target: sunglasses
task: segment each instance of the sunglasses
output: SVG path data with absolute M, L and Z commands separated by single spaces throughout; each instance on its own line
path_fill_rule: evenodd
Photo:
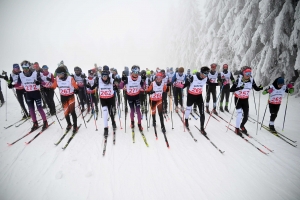
M 22 67 L 23 70 L 29 70 L 29 67 Z
M 109 76 L 107 75 L 102 75 L 102 78 L 107 78 Z
M 244 75 L 247 76 L 251 76 L 251 72 L 245 72 Z
M 66 73 L 62 72 L 61 73 L 57 73 L 57 76 L 62 76 Z
M 139 71 L 138 70 L 134 70 L 133 72 L 132 70 L 132 73 L 137 74 L 139 74 Z

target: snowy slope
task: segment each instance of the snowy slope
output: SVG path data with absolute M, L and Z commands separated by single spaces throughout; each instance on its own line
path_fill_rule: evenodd
M 116 119 L 118 127 L 115 147 L 112 143 L 112 133 L 110 129 L 106 155 L 102 157 L 103 141 L 103 122 L 99 115 L 97 123 L 99 131 L 95 131 L 95 125 L 93 119 L 88 123 L 86 129 L 81 117 L 79 121 L 82 125 L 78 133 L 64 152 L 61 148 L 70 136 L 69 134 L 59 146 L 53 145 L 60 137 L 63 132 L 57 122 L 30 144 L 23 144 L 36 134 L 34 133 L 12 146 L 8 146 L 6 142 L 12 142 L 25 134 L 32 126 L 28 122 L 18 128 L 13 127 L 6 130 L 2 127 L 9 125 L 20 118 L 19 109 L 11 91 L 8 91 L 8 96 L 11 100 L 8 104 L 7 122 L 5 119 L 5 107 L 0 108 L 0 172 L 0 200 L 55 199 L 59 200 L 72 199 L 214 199 L 273 199 L 299 199 L 300 173 L 300 151 L 264 130 L 259 131 L 256 136 L 256 124 L 249 122 L 245 125 L 248 131 L 262 143 L 275 151 L 266 156 L 230 131 L 226 132 L 226 123 L 218 122 L 211 118 L 206 129 L 209 139 L 226 153 L 219 153 L 206 138 L 199 134 L 194 125 L 199 126 L 199 121 L 191 118 L 190 123 L 191 131 L 198 141 L 194 142 L 190 135 L 185 131 L 177 114 L 173 113 L 174 131 L 170 121 L 165 122 L 170 149 L 166 147 L 162 133 L 158 131 L 158 140 L 156 140 L 152 126 L 147 132 L 147 122 L 143 120 L 144 132 L 150 147 L 145 145 L 136 127 L 136 143 L 132 143 L 128 117 L 126 122 L 127 128 L 126 134 L 124 128 L 124 112 L 121 119 L 123 129 L 120 129 L 118 118 Z M 300 105 L 298 100 L 290 97 L 288 107 L 284 133 L 287 137 L 300 141 L 299 131 L 300 127 L 299 120 Z M 285 97 L 276 122 L 276 128 L 281 131 L 286 99 Z M 256 118 L 253 97 L 250 96 L 250 116 Z M 261 96 L 260 116 L 262 117 L 267 100 L 265 96 Z M 269 151 L 250 138 L 251 142 L 263 150 Z M 229 121 L 231 115 L 221 113 L 222 117 Z M 270 115 L 267 109 L 266 120 L 266 125 Z M 63 127 L 66 127 L 66 122 L 61 120 Z M 257 93 L 255 99 L 257 103 L 259 98 Z M 62 118 L 62 112 L 57 117 Z M 49 121 L 56 120 L 54 116 Z

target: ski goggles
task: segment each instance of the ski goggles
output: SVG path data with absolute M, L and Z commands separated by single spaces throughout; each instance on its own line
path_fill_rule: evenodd
M 100 76 L 103 78 L 107 78 L 109 76 L 105 74 L 104 74 Z
M 22 68 L 24 70 L 29 70 L 29 66 L 27 65 L 23 65 Z
M 251 72 L 244 72 L 244 75 L 247 76 L 251 76 Z
M 133 72 L 131 73 L 135 74 L 139 74 L 139 70 L 137 69 L 135 69 L 131 71 Z
M 210 72 L 203 72 L 201 73 L 207 77 L 209 73 Z

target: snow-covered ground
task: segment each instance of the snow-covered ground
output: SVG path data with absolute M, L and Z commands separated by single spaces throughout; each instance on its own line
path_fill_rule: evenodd
M 7 115 L 7 122 L 6 117 L 5 106 L 1 107 L 0 118 L 0 200 L 54 199 L 58 200 L 75 199 L 191 199 L 250 199 L 270 199 L 274 200 L 289 199 L 299 199 L 300 195 L 300 151 L 263 129 L 256 134 L 256 124 L 249 122 L 245 125 L 250 134 L 266 146 L 275 151 L 265 155 L 230 131 L 226 132 L 225 122 L 219 122 L 211 117 L 206 130 L 212 142 L 226 153 L 221 154 L 209 141 L 198 132 L 194 125 L 199 126 L 199 121 L 191 118 L 190 123 L 191 131 L 198 141 L 194 142 L 192 138 L 184 128 L 177 114 L 173 113 L 174 130 L 170 121 L 166 121 L 167 136 L 170 146 L 170 150 L 166 146 L 162 133 L 158 130 L 158 140 L 155 139 L 154 131 L 152 127 L 147 132 L 147 122 L 143 119 L 144 132 L 150 147 L 146 146 L 136 127 L 136 141 L 133 145 L 128 117 L 126 122 L 127 130 L 125 134 L 124 112 L 121 119 L 122 130 L 116 117 L 118 127 L 115 146 L 112 141 L 112 131 L 110 130 L 106 155 L 102 157 L 103 143 L 103 122 L 99 115 L 97 125 L 99 130 L 95 132 L 95 125 L 93 119 L 88 123 L 86 129 L 81 117 L 79 121 L 82 125 L 78 133 L 64 152 L 61 147 L 65 144 L 70 135 L 65 138 L 59 146 L 53 145 L 61 136 L 63 131 L 57 122 L 30 144 L 25 145 L 37 132 L 31 134 L 12 146 L 6 145 L 27 133 L 32 125 L 28 122 L 18 128 L 12 127 L 5 130 L 4 127 L 20 119 L 20 109 L 12 92 L 8 90 Z M 289 99 L 284 132 L 281 131 L 286 100 L 283 101 L 276 123 L 276 128 L 293 140 L 300 141 L 299 128 L 300 130 L 299 117 L 300 107 L 298 99 L 291 97 Z M 249 98 L 250 106 L 250 116 L 256 118 L 253 95 Z M 261 119 L 267 102 L 266 96 L 261 96 L 260 113 Z M 248 139 L 265 152 L 269 151 L 253 140 Z M 229 121 L 231 115 L 221 113 L 222 117 Z M 269 112 L 267 109 L 265 125 L 269 118 Z M 257 93 L 255 99 L 257 103 L 259 98 Z M 58 118 L 62 118 L 62 113 L 58 113 Z M 61 124 L 66 127 L 65 119 Z M 52 117 L 49 122 L 57 119 Z

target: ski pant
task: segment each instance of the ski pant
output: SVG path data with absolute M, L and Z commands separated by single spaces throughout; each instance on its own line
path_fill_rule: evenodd
M 134 112 L 138 113 L 137 114 L 138 122 L 138 124 L 141 124 L 141 119 L 140 104 L 139 95 L 131 96 L 127 95 L 129 105 L 130 109 L 130 115 L 131 121 L 134 121 Z
M 25 89 L 16 89 L 16 91 L 17 99 L 23 111 L 26 116 L 29 116 L 27 109 L 25 108 L 24 99 L 24 97 L 27 104 L 27 97 Z
M 280 104 L 270 104 L 269 102 L 269 108 L 271 116 L 270 115 L 270 120 L 269 124 L 272 125 L 274 125 L 274 122 L 277 117 L 278 112 L 280 107 Z
M 176 107 L 178 106 L 178 101 L 179 99 L 179 103 L 181 107 L 183 106 L 182 93 L 183 92 L 181 88 L 173 87 L 174 102 Z
M 1 84 L 0 86 L 0 100 L 2 104 L 4 103 L 4 99 L 3 94 L 1 88 Z
M 212 94 L 213 100 L 213 107 L 215 110 L 216 104 L 216 99 L 217 101 L 216 96 L 216 86 L 210 86 L 206 85 L 206 89 L 207 93 L 206 96 L 207 94 L 206 99 L 206 105 L 208 108 L 210 99 L 210 94 Z
M 244 99 L 240 99 L 236 97 L 235 98 L 236 109 L 237 115 L 236 124 L 236 128 L 244 127 L 248 119 L 249 109 L 249 107 L 248 98 Z M 242 119 L 242 123 L 241 121 Z
M 71 114 L 73 121 L 73 126 L 76 127 L 77 127 L 77 117 L 75 109 L 75 97 L 73 93 L 72 95 L 68 96 L 62 96 L 61 94 L 61 101 L 64 111 L 64 115 L 69 126 L 70 125 L 71 125 L 70 117 L 69 114 Z
M 93 109 L 93 106 L 96 106 L 94 107 L 97 113 L 99 109 L 98 108 L 98 101 L 95 95 L 95 92 L 94 94 L 90 93 L 92 94 L 86 94 L 89 96 L 88 100 L 89 98 L 91 102 L 90 103 L 90 104 Z
M 147 94 L 143 92 L 140 92 L 139 97 L 141 106 L 141 110 L 143 114 L 147 109 L 147 101 L 146 97 L 147 99 Z
M 221 97 L 220 101 L 220 105 L 221 107 L 224 99 L 225 96 L 226 98 L 226 106 L 228 105 L 230 93 L 230 85 L 228 84 L 226 85 L 224 85 L 222 91 L 221 95 L 220 99 Z
M 128 105 L 127 107 L 128 103 L 128 100 L 127 95 L 125 90 L 123 90 L 124 103 L 125 107 L 125 112 L 128 112 Z
M 114 118 L 113 109 L 115 105 L 115 97 L 111 97 L 113 98 L 106 98 L 108 99 L 100 98 L 100 100 L 102 108 L 103 116 L 104 128 L 107 128 L 108 126 L 108 115 L 110 116 L 112 123 L 115 121 Z
M 43 95 L 43 99 L 45 100 L 47 104 L 49 109 L 50 109 L 50 114 L 55 114 L 56 112 L 54 100 L 54 89 L 48 88 L 44 88 L 42 92 L 41 90 L 41 94 Z
M 32 91 L 28 92 L 28 91 L 26 92 L 27 100 L 27 106 L 28 104 L 30 114 L 33 122 L 35 122 L 37 121 L 36 118 L 34 102 L 35 102 L 37 108 L 43 120 L 43 121 L 47 121 L 46 116 L 43 110 L 42 105 L 41 95 L 39 90 L 35 90 L 37 91 Z
M 198 95 L 193 95 L 189 93 L 187 95 L 187 106 L 185 112 L 185 119 L 188 119 L 191 111 L 192 109 L 193 104 L 198 106 L 200 117 L 201 128 L 204 128 L 205 117 L 204 110 L 204 103 L 203 99 L 202 94 Z
M 167 92 L 163 92 L 162 96 L 163 100 L 162 99 L 163 106 L 163 110 L 166 112 L 168 109 Z
M 79 87 L 79 92 L 78 94 L 82 110 L 83 108 L 84 110 L 84 103 L 87 103 L 88 108 L 90 106 L 90 102 L 88 101 L 90 101 L 87 94 L 86 95 L 86 91 L 85 87 Z
M 163 104 L 162 100 L 156 101 L 154 101 L 150 100 L 151 113 L 153 120 L 153 124 L 156 124 L 156 108 L 157 108 L 160 119 L 161 127 L 162 129 L 164 126 L 164 122 L 162 110 L 163 110 Z

